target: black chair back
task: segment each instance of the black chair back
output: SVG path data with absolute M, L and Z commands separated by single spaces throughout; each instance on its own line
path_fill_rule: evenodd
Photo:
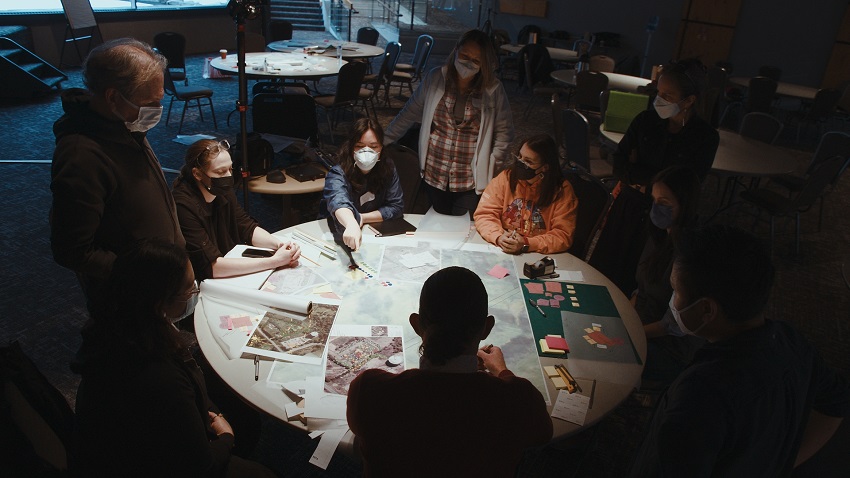
M 608 77 L 602 73 L 584 70 L 576 74 L 575 105 L 576 109 L 592 111 L 600 111 L 600 102 L 599 104 L 600 93 L 607 89 L 608 85 Z
M 571 169 L 565 172 L 565 178 L 569 181 L 578 200 L 576 227 L 573 233 L 573 242 L 568 252 L 582 260 L 586 260 L 590 244 L 602 223 L 613 199 L 606 187 L 601 180 L 581 169 Z
M 590 171 L 589 134 L 589 123 L 586 117 L 576 110 L 570 109 L 566 109 L 561 112 L 561 125 L 563 142 L 561 146 L 564 148 L 567 164 L 577 165 L 587 171 Z
M 419 78 L 426 66 L 434 43 L 434 39 L 431 35 L 423 34 L 418 37 L 417 42 L 412 61 L 412 65 L 415 67 L 414 78 Z
M 291 40 L 293 36 L 293 24 L 286 20 L 270 20 L 268 30 L 269 41 Z
M 360 89 L 366 72 L 367 65 L 362 62 L 349 62 L 341 67 L 337 79 L 337 87 L 334 100 L 334 105 L 349 104 L 356 102 L 359 98 Z
M 257 132 L 268 133 L 297 138 L 318 140 L 318 128 L 316 108 L 314 99 L 310 95 L 302 94 L 262 93 L 254 96 L 251 110 L 253 131 Z
M 538 26 L 533 24 L 528 24 L 521 28 L 518 34 L 517 40 L 518 44 L 529 44 L 529 38 L 531 33 L 537 33 L 537 40 L 539 41 L 542 33 L 542 29 Z
M 379 38 L 379 32 L 375 28 L 371 27 L 361 27 L 357 33 L 356 42 L 375 46 Z
M 421 176 L 418 154 L 412 149 L 397 143 L 393 143 L 384 147 L 381 154 L 384 157 L 391 159 L 395 167 L 402 188 L 404 201 L 404 214 L 426 213 L 428 209 L 428 205 L 424 194 L 420 194 Z
M 162 32 L 154 35 L 154 47 L 168 60 L 168 68 L 171 70 L 180 70 L 172 72 L 172 78 L 178 81 L 182 81 L 186 79 L 185 52 L 186 39 L 182 34 L 174 32 Z
M 518 86 L 521 87 L 533 88 L 535 84 L 549 81 L 551 73 L 554 69 L 548 49 L 543 44 L 527 44 L 519 52 L 519 77 Z
M 782 122 L 776 118 L 766 113 L 756 112 L 752 112 L 747 114 L 743 117 L 739 131 L 740 135 L 758 140 L 769 144 L 773 144 L 779 136 L 783 128 Z
M 834 156 L 842 156 L 846 158 L 850 158 L 850 134 L 836 131 L 832 131 L 824 134 L 815 152 L 806 172 L 807 176 L 812 174 L 814 169 L 822 162 Z
M 777 88 L 777 84 L 776 80 L 763 76 L 757 76 L 750 79 L 747 96 L 747 112 L 761 112 L 768 113 L 770 112 Z

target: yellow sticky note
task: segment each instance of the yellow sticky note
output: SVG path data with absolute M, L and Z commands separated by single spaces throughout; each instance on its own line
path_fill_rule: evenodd
M 544 371 L 548 377 L 558 377 L 559 375 L 557 371 L 554 366 L 544 366 Z
M 557 390 L 566 389 L 567 385 L 565 381 L 559 376 L 555 377 L 551 377 L 551 379 Z
M 545 339 L 540 339 L 539 342 L 541 349 L 542 353 L 556 354 L 561 355 L 565 354 L 565 351 L 554 349 L 549 348 L 547 344 Z

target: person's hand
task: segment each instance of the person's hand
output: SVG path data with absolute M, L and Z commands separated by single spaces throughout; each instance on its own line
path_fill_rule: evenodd
M 208 410 L 208 414 L 210 419 L 210 424 L 212 429 L 217 436 L 226 433 L 234 435 L 233 429 L 227 421 L 222 414 L 217 414 Z
M 290 243 L 283 245 L 277 249 L 272 257 L 278 265 L 278 267 L 293 266 L 297 264 L 297 261 L 300 256 L 300 249 L 296 243 Z
M 347 246 L 354 251 L 358 251 L 361 241 L 362 237 L 362 233 L 361 228 L 355 225 L 350 226 L 345 228 L 343 235 L 343 243 Z
M 519 254 L 524 244 L 523 237 L 515 232 L 509 234 L 507 231 L 498 238 L 496 245 L 500 247 L 503 252 L 510 254 Z
M 503 354 L 500 348 L 496 346 L 488 346 L 478 350 L 477 355 L 483 365 L 485 369 L 495 376 L 497 376 L 503 371 L 507 369 Z

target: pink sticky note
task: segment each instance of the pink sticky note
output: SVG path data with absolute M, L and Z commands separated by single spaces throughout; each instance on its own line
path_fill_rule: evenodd
M 529 283 L 525 283 L 525 285 L 529 293 L 534 294 L 543 294 L 544 292 L 544 288 L 543 284 L 534 282 L 527 282 Z
M 231 327 L 230 322 L 229 316 L 224 315 L 226 316 L 220 316 L 220 323 L 219 327 L 222 329 L 228 329 Z
M 547 297 L 552 297 L 552 293 L 550 292 L 546 292 L 545 295 Z
M 562 295 L 554 295 L 553 298 L 554 299 L 558 301 L 562 301 L 566 298 Z
M 546 291 L 554 293 L 562 293 L 562 286 L 560 282 L 554 281 L 546 281 L 545 284 Z
M 227 326 L 228 330 L 232 330 L 233 328 L 233 323 L 232 318 L 228 317 L 227 322 Z
M 549 306 L 549 301 L 550 300 L 541 298 L 537 300 L 537 305 L 542 306 Z
M 509 274 L 509 270 L 499 265 L 495 265 L 488 273 L 488 275 L 492 276 L 498 279 L 502 279 Z
M 231 319 L 233 326 L 237 327 L 241 327 L 252 326 L 252 323 L 249 316 L 245 315 L 233 317 Z
M 554 308 L 560 308 L 560 301 L 553 299 L 551 300 L 550 301 L 550 306 Z

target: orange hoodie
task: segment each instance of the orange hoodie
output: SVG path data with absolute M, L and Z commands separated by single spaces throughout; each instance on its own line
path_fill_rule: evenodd
M 572 245 L 572 235 L 575 229 L 578 201 L 568 180 L 564 180 L 561 186 L 563 193 L 549 205 L 541 210 L 534 204 L 539 194 L 539 181 L 530 186 L 526 181 L 518 181 L 515 193 L 511 193 L 508 170 L 501 173 L 488 184 L 474 214 L 475 225 L 478 232 L 486 241 L 495 244 L 498 237 L 505 231 L 514 231 L 527 237 L 530 251 L 546 254 L 565 252 Z

